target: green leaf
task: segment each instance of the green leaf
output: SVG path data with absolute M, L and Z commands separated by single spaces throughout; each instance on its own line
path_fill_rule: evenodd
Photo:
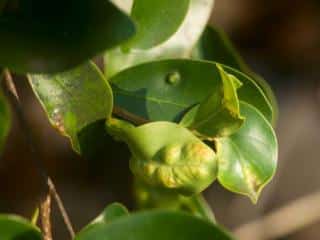
M 124 51 L 120 48 L 116 48 L 107 52 L 105 56 L 106 64 L 105 72 L 108 77 L 110 77 L 123 70 L 135 65 L 155 60 L 174 58 L 188 58 L 191 54 L 193 48 L 200 37 L 210 16 L 214 1 L 215 0 L 190 0 L 190 5 L 186 16 L 178 31 L 165 42 L 160 45 L 148 50 L 134 49 L 130 51 Z M 120 1 L 123 7 L 130 8 L 130 1 Z M 149 2 L 154 4 L 154 0 Z
M 179 211 L 183 211 L 192 215 L 202 218 L 211 222 L 215 222 L 215 218 L 213 213 L 210 207 L 204 198 L 201 194 L 199 194 L 189 197 L 184 196 L 180 194 L 175 193 L 167 189 L 162 189 L 151 187 L 136 179 L 135 181 L 134 192 L 136 203 L 139 209 L 153 209 L 157 208 L 171 210 Z
M 223 31 L 215 27 L 208 26 L 204 32 L 202 36 L 194 50 L 193 54 L 193 58 L 207 60 L 217 62 L 229 66 L 242 72 L 246 74 L 256 82 L 263 91 L 272 106 L 273 112 L 270 120 L 274 123 L 276 121 L 278 108 L 275 96 L 271 88 L 267 82 L 262 78 L 253 72 L 245 62 L 237 51 L 228 37 Z M 265 116 L 269 119 L 267 115 L 263 112 Z M 251 97 L 250 93 L 246 93 Z M 245 92 L 243 89 L 243 95 Z
M 240 80 L 242 84 L 241 88 L 238 89 L 238 95 L 239 99 L 243 101 L 248 103 L 258 109 L 270 123 L 273 122 L 274 114 L 274 112 L 272 106 L 266 96 L 261 89 L 253 79 L 247 75 L 240 72 L 232 68 L 227 66 L 223 66 L 224 70 L 228 73 L 234 76 L 239 80 Z
M 193 106 L 203 101 L 210 95 L 218 89 L 222 81 L 219 71 L 215 63 L 190 60 L 164 60 L 160 61 L 147 63 L 127 69 L 110 79 L 114 92 L 116 105 L 125 109 L 132 113 L 152 121 L 180 121 L 183 115 Z M 238 93 L 240 100 L 246 101 L 256 107 L 264 113 L 267 114 L 271 113 L 271 107 L 262 92 L 252 80 L 239 72 L 228 67 L 223 66 L 224 70 L 228 73 L 233 75 L 240 80 L 243 84 Z M 251 94 L 243 94 L 243 91 Z
M 20 0 L 15 10 L 5 11 L 0 17 L 0 65 L 18 72 L 42 72 L 58 72 L 69 69 L 86 61 L 97 54 L 114 47 L 127 40 L 134 34 L 135 30 L 133 22 L 122 12 L 117 8 L 108 0 L 85 0 L 81 1 L 73 0 L 66 1 L 62 0 L 50 1 L 50 2 L 39 0 L 32 1 L 32 3 L 28 0 Z
M 208 138 L 212 138 L 230 135 L 234 133 L 243 125 L 244 119 L 240 114 L 239 100 L 237 94 L 237 88 L 239 88 L 241 84 L 234 76 L 227 74 L 218 64 L 218 68 L 222 80 L 221 84 L 218 89 L 213 89 L 215 90 L 211 94 L 205 101 L 201 102 L 198 108 L 194 119 L 189 128 L 196 130 L 199 134 Z
M 268 122 L 256 109 L 248 104 L 241 102 L 241 113 L 246 119 L 244 124 L 237 133 L 226 138 L 217 139 L 217 152 L 219 160 L 218 180 L 222 185 L 231 191 L 249 196 L 254 203 L 258 200 L 259 195 L 263 188 L 272 178 L 275 173 L 277 163 L 278 149 L 276 137 L 271 125 Z
M 119 219 L 107 225 L 99 225 L 86 231 L 82 231 L 76 236 L 75 240 L 98 240 L 102 239 L 115 240 L 121 240 L 125 239 L 136 240 L 164 240 L 162 239 L 171 240 L 192 240 L 196 239 L 207 240 L 232 240 L 232 237 L 219 227 L 199 218 L 177 212 L 161 211 L 149 211 L 132 215 L 128 217 Z
M 130 41 L 128 45 L 130 47 L 143 49 L 147 49 L 155 46 L 167 40 L 173 34 L 177 31 L 184 19 L 188 11 L 189 4 L 190 0 L 163 0 L 159 1 L 141 0 L 135 0 L 132 8 L 131 15 L 137 26 L 137 32 L 135 36 Z
M 155 122 L 142 125 L 138 127 L 123 127 L 123 121 L 115 119 L 110 119 L 107 123 L 107 130 L 113 134 L 115 133 L 114 128 L 118 131 L 122 128 L 123 132 L 117 135 L 129 146 L 132 156 L 130 163 L 130 167 L 135 176 L 142 180 L 148 185 L 165 189 L 169 189 L 175 192 L 185 195 L 191 195 L 195 193 L 199 193 L 209 186 L 216 178 L 217 166 L 216 155 L 212 149 L 195 136 L 187 129 L 177 124 L 169 122 Z
M 113 103 L 113 98 L 111 89 L 107 81 L 97 67 L 92 63 L 87 63 L 70 71 L 57 74 L 39 74 L 29 75 L 29 79 L 32 87 L 47 114 L 52 125 L 58 129 L 60 133 L 70 138 L 75 151 L 81 152 L 82 147 L 79 143 L 78 136 L 82 129 L 97 121 L 110 117 L 112 113 Z
M 41 240 L 42 238 L 39 229 L 38 229 L 29 222 L 26 220 L 20 217 L 12 215 L 6 215 L 0 214 L 0 234 L 1 240 Z
M 125 206 L 119 203 L 113 203 L 106 207 L 102 213 L 89 224 L 81 231 L 87 231 L 91 228 L 93 228 L 100 225 L 107 225 L 116 220 L 119 218 L 129 216 L 129 213 Z

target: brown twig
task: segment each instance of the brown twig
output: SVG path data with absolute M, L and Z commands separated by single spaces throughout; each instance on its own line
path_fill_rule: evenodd
M 44 200 L 40 202 L 41 223 L 43 234 L 43 240 L 52 240 L 52 234 L 50 217 L 51 215 L 51 195 L 49 194 L 47 194 Z
M 50 224 L 50 194 L 53 196 L 58 206 L 60 212 L 67 227 L 71 237 L 74 238 L 75 234 L 69 217 L 64 206 L 60 196 L 57 191 L 55 186 L 52 180 L 48 175 L 41 161 L 39 161 L 39 155 L 36 149 L 35 141 L 33 136 L 29 125 L 21 106 L 20 98 L 16 89 L 14 81 L 9 70 L 5 68 L 4 73 L 4 77 L 5 83 L 7 87 L 10 98 L 17 115 L 26 142 L 29 146 L 32 156 L 32 160 L 39 174 L 43 180 L 43 185 L 45 189 L 45 197 L 43 197 L 39 208 L 44 211 L 40 211 L 42 221 L 42 225 L 45 225 L 43 232 L 48 234 L 47 239 L 50 240 L 52 239 L 51 234 L 46 231 L 51 229 Z
M 141 125 L 149 122 L 148 120 L 136 115 L 129 112 L 128 111 L 117 106 L 114 106 L 113 110 L 113 114 L 116 116 L 120 117 L 131 122 L 132 123 L 136 125 Z
M 285 236 L 289 234 L 297 231 L 303 228 L 316 222 L 320 221 L 320 191 L 312 194 L 305 196 L 286 205 L 276 210 L 257 220 L 243 225 L 238 228 L 234 231 L 236 236 L 241 240 L 264 240 L 277 239 Z

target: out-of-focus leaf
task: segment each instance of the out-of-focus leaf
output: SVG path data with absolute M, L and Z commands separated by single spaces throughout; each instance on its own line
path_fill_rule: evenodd
M 217 139 L 217 152 L 219 160 L 218 180 L 226 188 L 231 191 L 249 196 L 254 203 L 256 202 L 263 187 L 270 181 L 274 174 L 276 169 L 278 152 L 277 140 L 271 125 L 268 122 L 256 109 L 248 104 L 241 102 L 241 113 L 246 119 L 244 124 L 237 133 L 226 138 Z
M 267 97 L 272 106 L 273 112 L 271 121 L 275 123 L 277 118 L 278 108 L 275 96 L 271 88 L 267 82 L 261 77 L 253 72 L 245 62 L 237 51 L 228 37 L 223 31 L 215 27 L 207 27 L 199 41 L 194 49 L 193 54 L 193 58 L 207 60 L 217 62 L 229 66 L 242 72 L 246 74 L 252 78 L 259 86 Z M 251 97 L 249 92 L 249 97 Z M 267 118 L 269 117 L 265 115 Z
M 126 207 L 119 203 L 113 203 L 111 204 L 105 208 L 103 212 L 89 224 L 82 230 L 84 231 L 88 231 L 89 229 L 99 225 L 105 225 L 109 224 L 114 221 L 121 217 L 124 217 L 129 216 L 129 212 Z
M 173 34 L 177 31 L 184 19 L 188 11 L 189 4 L 190 0 L 163 0 L 159 1 L 141 0 L 135 0 L 132 8 L 131 15 L 136 24 L 137 28 L 137 32 L 135 36 L 130 40 L 128 46 L 130 47 L 142 49 L 148 49 L 160 44 L 168 39 Z
M 42 240 L 41 234 L 39 230 L 36 227 L 26 220 L 20 217 L 12 215 L 6 215 L 0 214 L 0 239 L 3 240 Z
M 219 71 L 216 64 L 208 62 L 189 60 L 164 60 L 162 61 L 152 62 L 133 67 L 122 72 L 110 79 L 114 91 L 115 99 L 115 104 L 141 117 L 154 121 L 180 121 L 183 114 L 193 106 L 201 102 L 218 89 L 222 81 Z M 239 98 L 253 105 L 265 114 L 269 114 L 271 111 L 270 106 L 262 92 L 252 80 L 239 72 L 230 68 L 223 66 L 224 70 L 228 73 L 233 75 L 242 82 L 242 86 L 239 90 Z M 242 92 L 248 92 L 251 94 L 242 94 Z
M 183 211 L 190 214 L 194 215 L 207 220 L 211 222 L 215 222 L 215 218 L 213 213 L 210 207 L 202 195 L 200 194 L 189 197 L 184 196 L 173 192 L 166 189 L 162 189 L 151 187 L 136 179 L 134 189 L 136 204 L 139 209 L 162 209 Z
M 98 225 L 90 229 L 81 231 L 76 237 L 75 240 L 96 240 L 100 239 L 117 240 L 129 239 L 132 240 L 164 240 L 162 239 L 171 240 L 192 240 L 196 239 L 207 240 L 232 240 L 233 238 L 227 233 L 219 227 L 197 217 L 193 217 L 182 213 L 159 210 L 154 211 L 149 211 L 131 215 L 128 217 L 120 218 L 107 225 Z
M 57 74 L 39 74 L 29 75 L 29 79 L 33 89 L 47 114 L 52 125 L 58 129 L 60 133 L 70 138 L 75 151 L 80 152 L 82 147 L 79 143 L 78 136 L 82 129 L 100 120 L 110 117 L 112 113 L 113 103 L 113 98 L 111 89 L 107 81 L 103 75 L 93 63 L 87 63 L 76 68 L 70 71 Z
M 132 49 L 128 52 L 124 51 L 120 48 L 116 48 L 107 52 L 105 56 L 106 65 L 105 72 L 108 78 L 125 69 L 138 64 L 161 59 L 184 58 L 190 57 L 192 50 L 202 33 L 209 18 L 215 0 L 190 0 L 190 4 L 188 12 L 182 24 L 176 33 L 165 42 L 151 49 L 146 50 L 136 49 Z M 130 0 L 126 3 L 130 6 Z M 153 3 L 155 1 L 149 1 Z
M 121 9 L 128 14 L 130 14 L 133 3 L 134 0 L 110 0 L 111 2 Z
M 37 0 L 30 2 L 30 0 L 20 0 L 18 5 L 9 11 L 4 11 L 0 18 L 0 65 L 9 68 L 13 71 L 22 72 L 58 72 L 69 69 L 86 61 L 90 58 L 103 51 L 116 46 L 130 38 L 135 32 L 134 24 L 127 16 L 107 0 L 66 0 L 47 1 Z
M 2 11 L 4 8 L 7 2 L 7 0 L 0 0 L 0 13 L 1 15 Z
M 240 114 L 239 100 L 237 94 L 237 90 L 241 84 L 233 75 L 229 75 L 223 70 L 221 66 L 217 66 L 222 80 L 220 85 L 218 89 L 215 89 L 207 99 L 200 103 L 193 121 L 188 127 L 198 132 L 199 134 L 208 138 L 212 138 L 230 135 L 234 133 L 240 128 L 243 123 L 244 119 Z

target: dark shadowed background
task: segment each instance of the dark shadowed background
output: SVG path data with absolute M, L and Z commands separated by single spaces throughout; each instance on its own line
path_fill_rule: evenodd
M 273 181 L 267 187 L 257 205 L 253 205 L 247 198 L 230 193 L 225 190 L 216 183 L 206 191 L 205 195 L 216 214 L 217 220 L 230 229 L 235 229 L 244 224 L 263 217 L 267 214 L 297 199 L 320 191 L 320 0 L 282 0 L 274 1 L 252 0 L 217 0 L 210 23 L 225 30 L 248 63 L 270 83 L 278 98 L 280 110 L 277 131 L 280 147 L 278 171 Z M 21 78 L 18 87 L 22 100 L 35 133 L 39 150 L 49 172 L 53 177 L 61 194 L 77 231 L 92 219 L 110 202 L 119 201 L 132 208 L 133 204 L 131 197 L 131 175 L 128 168 L 128 153 L 123 146 L 110 140 L 108 156 L 101 155 L 89 161 L 81 158 L 71 150 L 68 140 L 60 136 L 50 125 L 43 111 L 33 95 L 25 79 Z M 14 212 L 29 217 L 36 204 L 36 199 L 40 186 L 40 180 L 31 162 L 28 146 L 24 142 L 17 121 L 15 120 L 3 156 L 0 161 L 0 212 Z M 293 240 L 320 239 L 320 219 L 280 239 Z M 55 239 L 66 240 L 68 235 L 61 219 L 54 206 L 53 215 L 54 233 Z M 309 214 L 313 214 L 311 205 L 299 218 L 304 218 Z M 290 215 L 284 215 L 282 219 L 289 222 L 293 219 Z M 266 227 L 261 231 L 272 231 Z

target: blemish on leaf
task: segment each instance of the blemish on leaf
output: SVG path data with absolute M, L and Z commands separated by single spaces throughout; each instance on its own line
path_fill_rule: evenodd
M 167 83 L 174 86 L 178 84 L 181 80 L 181 76 L 179 72 L 175 71 L 176 72 L 172 72 L 167 75 L 166 79 L 166 83 Z

